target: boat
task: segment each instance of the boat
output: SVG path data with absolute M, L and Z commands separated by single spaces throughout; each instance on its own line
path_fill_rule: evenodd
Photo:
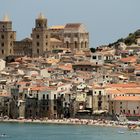
M 124 131 L 118 131 L 119 134 L 124 134 Z
M 128 130 L 134 130 L 138 127 L 137 126 L 136 124 L 128 124 Z

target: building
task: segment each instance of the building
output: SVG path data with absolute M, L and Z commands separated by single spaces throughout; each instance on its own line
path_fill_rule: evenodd
M 85 28 L 84 24 L 80 23 L 69 23 L 65 25 L 64 32 L 64 47 L 67 48 L 71 49 L 74 53 L 75 52 L 82 50 L 82 51 L 90 49 L 89 48 L 89 33 L 87 31 L 86 26 Z
M 4 21 L 0 21 L 0 50 L 1 58 L 4 58 L 8 56 L 15 56 L 13 57 L 26 56 L 33 57 L 46 56 L 47 53 L 54 50 L 60 50 L 70 51 L 74 53 L 81 51 L 89 51 L 89 34 L 84 24 L 80 23 L 69 23 L 63 26 L 53 26 L 49 28 L 48 27 L 48 22 L 46 18 L 41 14 L 40 13 L 38 17 L 35 21 L 35 27 L 32 29 L 31 38 L 26 38 L 20 41 L 16 41 L 16 32 L 12 30 L 12 23 L 6 15 L 3 20 Z
M 48 31 L 47 20 L 41 13 L 35 21 L 35 28 L 33 28 L 31 36 L 32 38 L 32 55 L 33 57 L 44 56 L 45 52 L 48 51 L 49 51 L 50 43 L 49 45 L 50 41 L 50 36 Z
M 7 57 L 8 56 L 13 55 L 13 43 L 16 39 L 16 32 L 12 30 L 12 21 L 9 20 L 8 16 L 5 16 L 3 20 L 1 21 L 0 22 L 0 57 L 3 58 Z
M 14 43 L 13 52 L 14 54 L 12 55 L 20 57 L 25 56 L 31 57 L 32 55 L 32 39 L 30 38 L 26 38 L 24 39 L 23 39 L 19 41 L 15 41 Z
M 98 87 L 94 86 L 93 89 L 93 113 L 95 114 L 101 112 L 101 113 L 104 112 L 108 111 L 109 106 L 106 94 L 105 89 L 104 87 L 99 87 L 101 86 Z

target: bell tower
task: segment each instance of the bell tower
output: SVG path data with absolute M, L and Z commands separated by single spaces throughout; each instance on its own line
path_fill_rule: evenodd
M 40 13 L 38 17 L 35 21 L 35 28 L 33 28 L 32 33 L 32 56 L 35 57 L 44 56 L 45 52 L 48 51 L 49 47 L 49 34 L 47 24 L 47 19 Z
M 6 56 L 13 55 L 13 43 L 16 39 L 16 32 L 12 30 L 12 21 L 10 21 L 8 16 L 6 14 L 1 22 L 0 20 L 0 56 L 1 58 L 5 58 Z

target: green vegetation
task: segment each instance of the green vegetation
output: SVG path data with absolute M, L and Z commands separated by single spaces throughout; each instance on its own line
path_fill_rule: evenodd
M 111 43 L 108 45 L 110 47 L 116 45 L 120 42 L 124 42 L 125 44 L 129 46 L 129 45 L 136 44 L 136 40 L 139 35 L 140 38 L 140 30 L 135 31 L 137 32 L 131 33 L 125 38 L 121 38 L 116 41 L 117 42 Z
M 90 48 L 90 50 L 92 53 L 96 52 L 96 49 L 94 48 Z

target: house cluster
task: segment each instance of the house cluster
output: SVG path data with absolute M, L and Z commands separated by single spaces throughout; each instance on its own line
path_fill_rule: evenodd
M 12 55 L 17 56 L 11 61 L 5 61 L 4 59 L 0 59 L 0 113 L 1 117 L 7 116 L 10 118 L 24 118 L 29 119 L 48 118 L 52 119 L 59 118 L 65 118 L 87 116 L 89 117 L 106 115 L 118 118 L 123 115 L 129 119 L 140 118 L 140 63 L 139 44 L 135 47 L 131 46 L 127 46 L 121 42 L 117 47 L 111 47 L 105 46 L 99 49 L 94 53 L 90 53 L 88 46 L 88 33 L 83 24 L 67 24 L 64 26 L 58 26 L 47 28 L 47 20 L 40 14 L 37 20 L 36 18 L 36 25 L 31 34 L 31 39 L 27 38 L 21 41 L 12 41 L 11 40 L 14 39 L 15 32 L 11 31 L 11 23 L 6 17 L 0 24 L 0 36 L 1 34 L 0 43 L 1 53 L 6 56 L 10 56 L 10 48 Z M 9 43 L 5 44 L 7 40 Z M 7 36 L 10 39 L 6 39 Z M 10 46 L 10 41 L 12 42 Z

